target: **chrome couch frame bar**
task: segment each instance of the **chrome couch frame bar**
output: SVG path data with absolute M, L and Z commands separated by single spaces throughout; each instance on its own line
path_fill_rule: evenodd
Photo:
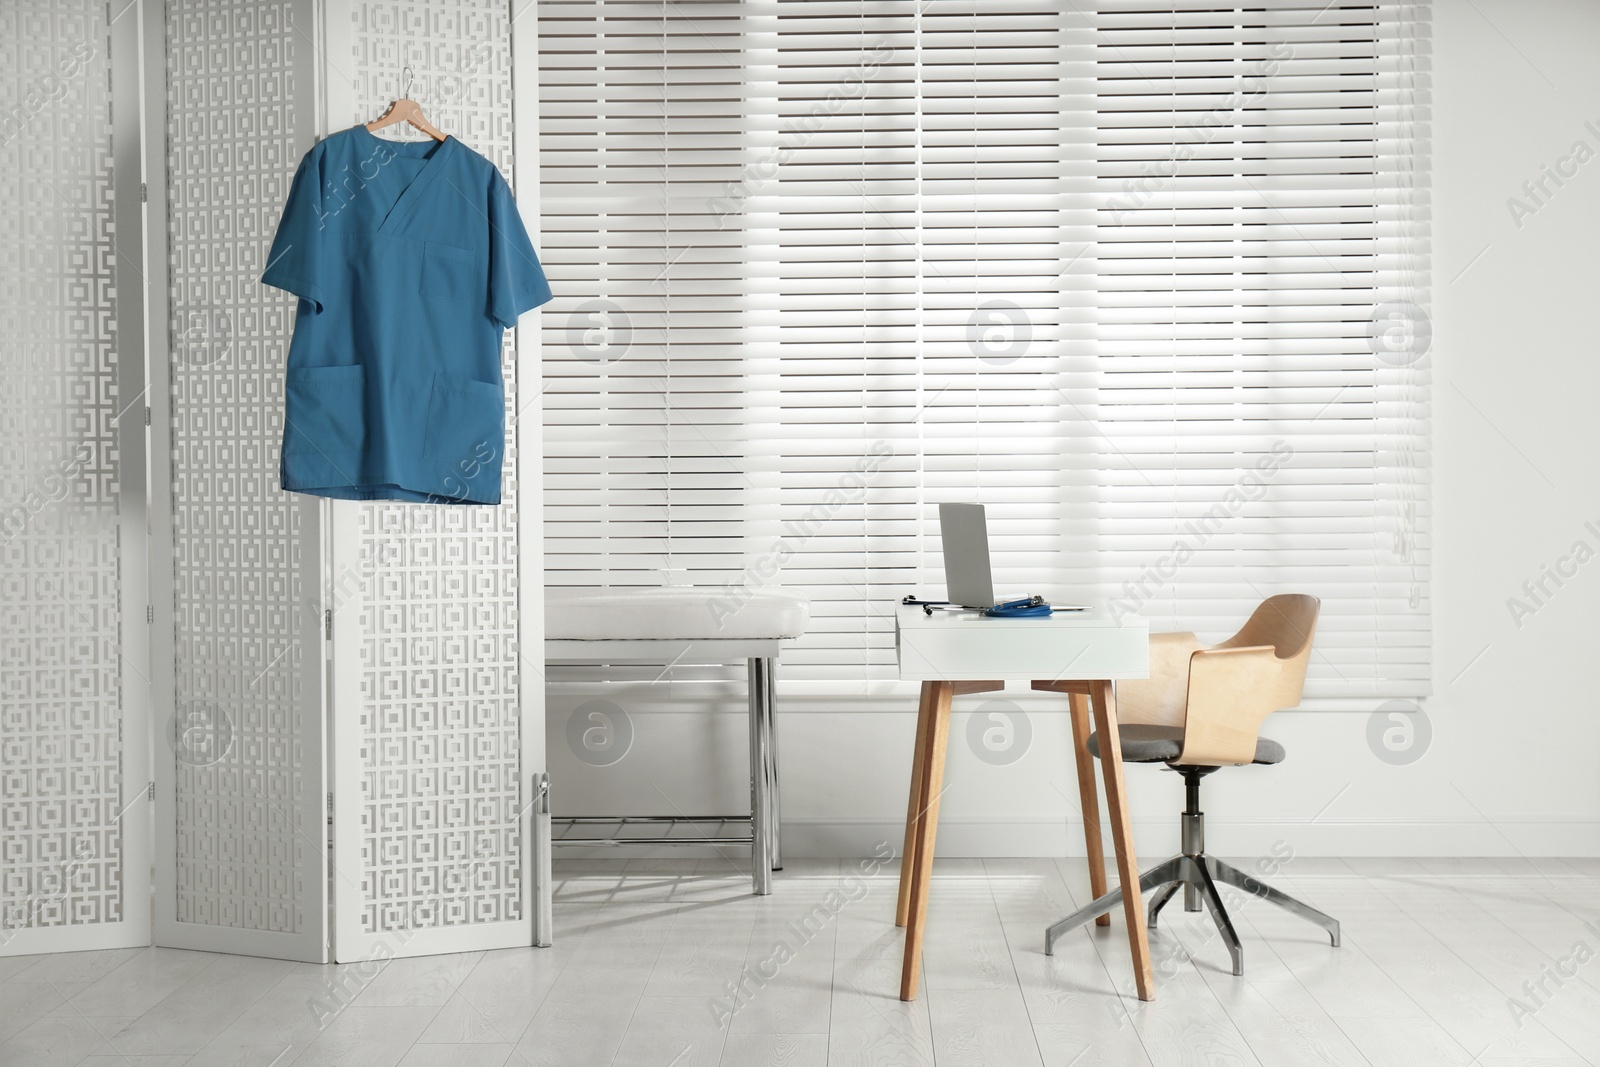
M 776 760 L 775 669 L 779 640 L 617 640 L 562 640 L 547 640 L 544 657 L 549 664 L 603 664 L 633 662 L 678 664 L 724 664 L 746 659 L 750 747 L 751 814 L 747 816 L 581 816 L 550 819 L 552 825 L 749 823 L 750 835 L 682 838 L 616 836 L 594 839 L 567 837 L 552 840 L 552 845 L 604 847 L 645 844 L 721 845 L 750 844 L 753 892 L 758 895 L 771 894 L 771 872 L 782 869 L 779 842 L 779 786 Z

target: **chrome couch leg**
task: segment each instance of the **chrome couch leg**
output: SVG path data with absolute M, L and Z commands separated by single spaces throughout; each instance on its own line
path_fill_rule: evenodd
M 750 751 L 752 849 L 751 854 L 753 893 L 768 896 L 771 892 L 771 871 L 772 849 L 769 837 L 771 823 L 768 732 L 770 659 L 752 657 L 748 662 L 747 684 L 748 688 Z
M 766 688 L 765 711 L 767 752 L 766 767 L 768 782 L 768 835 L 770 854 L 770 867 L 774 872 L 782 869 L 780 837 L 781 815 L 781 796 L 778 767 L 779 763 L 776 718 L 775 660 L 769 658 L 766 662 Z

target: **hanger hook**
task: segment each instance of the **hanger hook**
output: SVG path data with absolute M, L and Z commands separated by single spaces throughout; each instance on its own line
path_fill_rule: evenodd
M 403 69 L 402 75 L 403 79 L 402 85 L 401 98 L 406 99 L 410 97 L 410 92 L 413 80 L 412 71 L 408 64 Z

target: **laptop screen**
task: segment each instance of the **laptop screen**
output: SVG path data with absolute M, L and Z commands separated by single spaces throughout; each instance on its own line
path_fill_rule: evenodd
M 951 603 L 967 607 L 987 609 L 995 605 L 984 504 L 941 503 L 939 507 L 940 529 L 948 599 Z

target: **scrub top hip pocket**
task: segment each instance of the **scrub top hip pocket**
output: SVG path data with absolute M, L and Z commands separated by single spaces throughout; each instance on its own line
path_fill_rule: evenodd
M 329 459 L 360 454 L 366 439 L 365 398 L 365 368 L 362 364 L 288 369 L 285 379 L 285 425 L 283 455 L 319 455 Z
M 443 485 L 447 495 L 476 496 L 480 487 L 492 478 L 497 496 L 504 437 L 504 400 L 500 384 L 456 377 L 436 372 L 433 380 L 422 451 L 435 470 L 429 473 Z

